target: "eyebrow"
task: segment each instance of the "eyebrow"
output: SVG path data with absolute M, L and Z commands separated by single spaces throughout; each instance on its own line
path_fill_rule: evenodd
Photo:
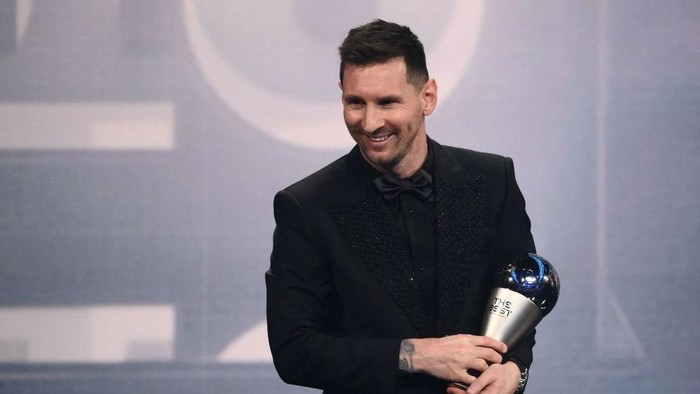
M 402 101 L 402 100 L 401 96 L 397 95 L 385 95 L 387 96 L 382 96 L 378 97 L 377 102 L 390 101 Z M 365 102 L 366 100 L 363 98 L 359 96 L 353 94 L 343 95 L 343 101 L 361 101 Z
M 402 97 L 397 95 L 386 95 L 388 96 L 384 96 L 380 97 L 378 101 L 380 102 L 385 101 L 398 101 L 398 102 L 402 101 Z
M 363 99 L 356 95 L 349 94 L 347 95 L 343 95 L 342 99 L 344 100 L 342 101 L 364 101 Z

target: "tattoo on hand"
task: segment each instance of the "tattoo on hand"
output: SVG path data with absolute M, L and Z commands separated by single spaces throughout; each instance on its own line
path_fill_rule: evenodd
M 399 370 L 406 372 L 415 372 L 413 364 L 413 356 L 415 353 L 415 345 L 409 340 L 407 339 L 402 341 L 400 345 L 399 364 Z

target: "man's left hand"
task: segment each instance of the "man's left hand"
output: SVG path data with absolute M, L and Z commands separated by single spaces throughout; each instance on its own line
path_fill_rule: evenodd
M 492 364 L 472 383 L 466 391 L 454 386 L 448 387 L 447 394 L 513 394 L 517 388 L 519 383 L 521 374 L 518 365 L 510 361 L 503 364 Z

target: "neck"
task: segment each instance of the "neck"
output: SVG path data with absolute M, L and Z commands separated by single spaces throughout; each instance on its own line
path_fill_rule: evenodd
M 414 151 L 407 155 L 399 162 L 392 166 L 388 166 L 379 170 L 385 173 L 388 173 L 400 179 L 408 178 L 418 171 L 422 167 L 426 160 L 428 155 L 428 148 L 427 137 L 423 135 L 421 143 L 417 144 Z

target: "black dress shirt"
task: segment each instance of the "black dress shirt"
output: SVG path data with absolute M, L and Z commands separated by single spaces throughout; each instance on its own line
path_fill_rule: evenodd
M 399 233 L 412 259 L 413 274 L 411 279 L 416 281 L 422 293 L 426 308 L 430 314 L 431 321 L 435 321 L 435 304 L 436 274 L 435 270 L 436 246 L 435 201 L 426 201 L 415 193 L 405 192 L 400 194 L 398 198 L 385 201 L 397 227 Z M 421 168 L 426 171 L 432 176 L 434 167 L 432 150 L 429 150 L 428 155 Z

